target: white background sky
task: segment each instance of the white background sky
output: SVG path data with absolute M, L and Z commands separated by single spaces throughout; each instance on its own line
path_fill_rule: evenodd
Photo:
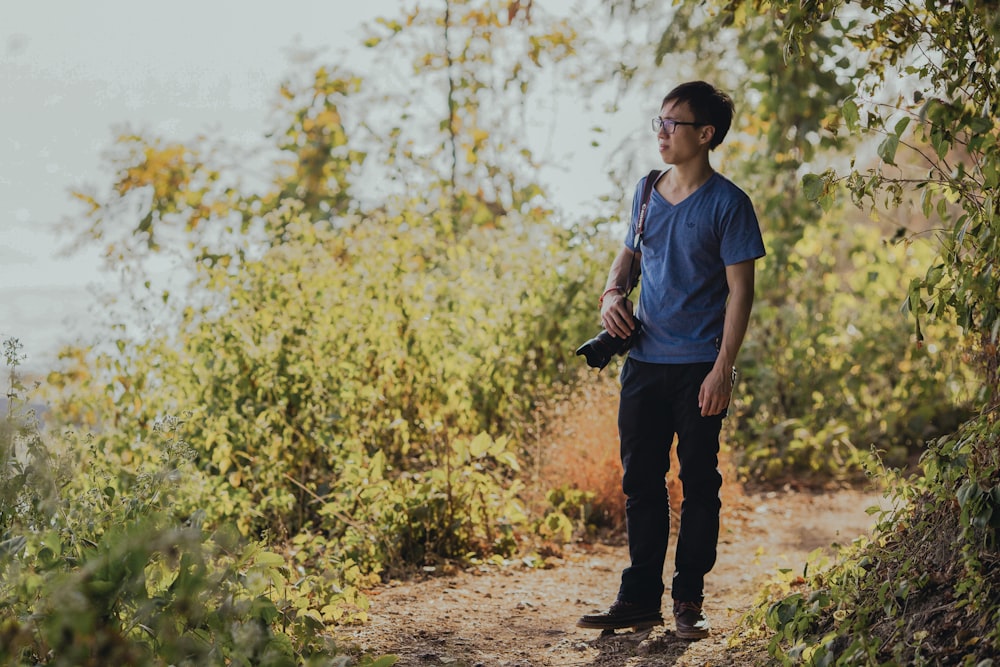
M 24 345 L 27 371 L 49 364 L 61 343 L 92 341 L 101 320 L 94 285 L 110 283 L 111 277 L 102 274 L 96 247 L 67 256 L 58 252 L 69 239 L 60 238 L 55 224 L 80 210 L 69 195 L 71 189 L 110 181 L 100 173 L 101 157 L 123 125 L 181 141 L 206 131 L 232 138 L 261 136 L 282 78 L 303 69 L 289 58 L 296 49 L 323 49 L 318 62 L 359 56 L 360 25 L 378 16 L 396 16 L 401 0 L 286 0 L 280 3 L 261 0 L 175 0 L 170 3 L 145 3 L 132 0 L 4 0 L 0 6 L 0 338 L 17 337 Z

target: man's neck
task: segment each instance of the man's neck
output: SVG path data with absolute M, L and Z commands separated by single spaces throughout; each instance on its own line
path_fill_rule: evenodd
M 671 189 L 686 193 L 691 193 L 702 185 L 713 175 L 714 171 L 706 155 L 704 159 L 680 164 L 674 164 L 668 177 Z
M 657 184 L 657 190 L 670 204 L 677 205 L 695 192 L 711 177 L 714 172 L 707 159 L 702 162 L 675 164 L 671 168 Z

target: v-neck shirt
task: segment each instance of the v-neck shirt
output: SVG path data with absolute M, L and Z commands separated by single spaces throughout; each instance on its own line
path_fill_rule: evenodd
M 646 176 L 637 183 L 632 209 L 632 220 L 625 238 L 625 245 L 641 253 L 641 284 L 637 315 L 643 327 L 629 354 L 637 360 L 652 363 L 693 363 L 714 361 L 720 348 L 726 303 L 729 295 L 726 266 L 762 257 L 765 251 L 758 221 L 749 196 L 721 174 L 714 172 L 703 184 L 677 204 L 671 204 L 653 187 L 647 209 L 641 243 L 635 236 L 642 190 Z

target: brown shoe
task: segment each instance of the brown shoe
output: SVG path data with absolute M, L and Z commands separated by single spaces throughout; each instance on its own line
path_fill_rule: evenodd
M 673 606 L 673 612 L 675 623 L 675 632 L 679 638 L 696 640 L 708 637 L 710 632 L 710 624 L 702 609 L 702 603 L 696 602 L 675 600 Z
M 610 607 L 608 611 L 596 614 L 588 614 L 581 617 L 577 622 L 577 626 L 583 628 L 610 630 L 627 628 L 644 629 L 663 624 L 663 620 L 658 603 L 647 604 L 632 603 L 617 599 Z

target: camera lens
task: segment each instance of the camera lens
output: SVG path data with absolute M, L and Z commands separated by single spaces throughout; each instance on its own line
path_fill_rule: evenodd
M 611 357 L 617 354 L 622 354 L 629 349 L 640 331 L 642 325 L 636 320 L 637 327 L 628 338 L 616 338 L 604 329 L 594 337 L 586 342 L 576 350 L 576 354 L 585 356 L 588 366 L 595 368 L 602 369 L 610 362 Z
M 609 362 L 615 351 L 609 345 L 607 341 L 611 336 L 607 332 L 603 331 L 595 337 L 589 340 L 576 350 L 576 354 L 585 356 L 588 366 L 595 368 L 604 368 Z

